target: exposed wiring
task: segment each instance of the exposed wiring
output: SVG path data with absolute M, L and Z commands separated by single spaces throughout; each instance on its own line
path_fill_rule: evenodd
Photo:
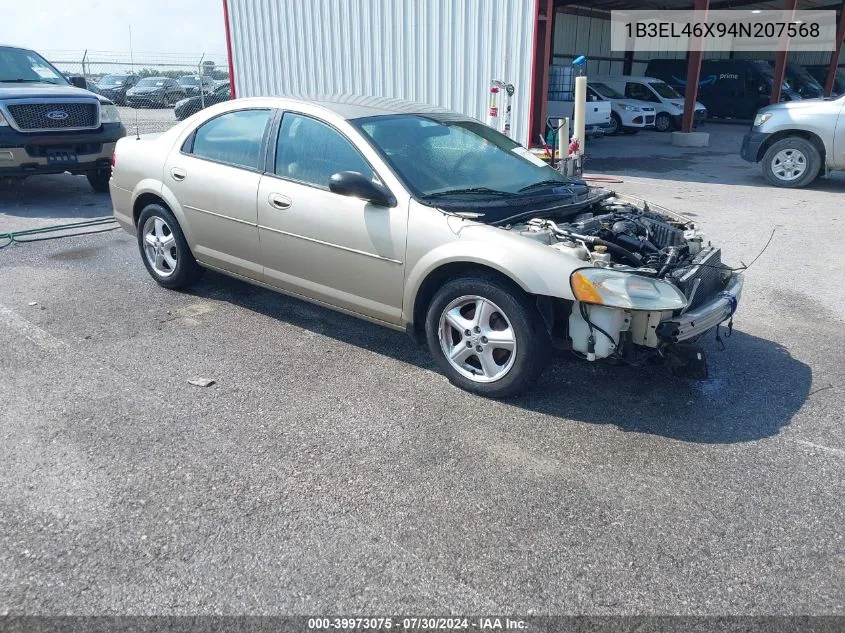
M 619 348 L 614 338 L 603 329 L 592 322 L 589 318 L 585 304 L 579 302 L 579 307 L 581 315 L 583 319 L 588 325 L 591 329 L 595 329 L 604 335 L 612 344 L 614 349 Z

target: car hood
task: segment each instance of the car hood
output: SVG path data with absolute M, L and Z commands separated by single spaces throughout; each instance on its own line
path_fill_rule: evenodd
M 152 86 L 148 87 L 135 87 L 128 90 L 127 92 L 131 94 L 140 94 L 154 92 L 163 90 L 166 87 L 162 86 Z
M 68 85 L 58 85 L 47 83 L 33 83 L 19 84 L 18 83 L 0 83 L 0 98 L 5 99 L 59 98 L 86 98 L 97 99 L 97 95 L 87 90 Z M 104 103 L 108 103 L 108 100 L 99 100 Z
M 818 98 L 814 99 L 808 99 L 784 102 L 779 103 L 766 106 L 760 109 L 759 112 L 791 111 L 809 109 L 815 108 L 824 99 Z

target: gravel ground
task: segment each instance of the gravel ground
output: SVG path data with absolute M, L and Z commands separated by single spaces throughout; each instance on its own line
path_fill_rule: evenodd
M 403 335 L 210 273 L 191 293 L 163 291 L 145 273 L 133 237 L 120 232 L 0 249 L 0 399 L 0 614 L 468 613 L 637 614 L 845 614 L 845 441 L 843 435 L 845 273 L 842 199 L 845 178 L 836 175 L 800 192 L 774 189 L 736 155 L 743 128 L 710 124 L 713 142 L 705 153 L 671 148 L 667 137 L 654 132 L 593 142 L 589 171 L 622 178 L 616 189 L 695 215 L 729 262 L 751 261 L 776 227 L 771 246 L 747 274 L 746 291 L 725 351 L 711 350 L 712 378 L 703 382 L 674 381 L 661 369 L 637 370 L 558 358 L 531 394 L 505 403 L 480 399 L 450 387 L 423 350 Z M 0 197 L 0 229 L 108 213 L 108 199 L 88 193 L 84 178 L 31 178 L 15 196 Z M 198 376 L 217 382 L 204 389 L 187 382 Z

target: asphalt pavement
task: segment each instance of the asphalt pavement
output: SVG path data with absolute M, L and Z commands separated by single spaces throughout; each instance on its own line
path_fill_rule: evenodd
M 661 368 L 633 369 L 558 357 L 530 394 L 507 402 L 484 400 L 454 388 L 438 373 L 425 348 L 394 332 L 210 273 L 189 293 L 161 290 L 144 271 L 134 238 L 122 231 L 0 249 L 0 614 L 217 614 L 414 613 L 623 614 L 845 614 L 845 405 L 845 285 L 844 177 L 837 175 L 798 192 L 772 188 L 736 154 L 743 129 L 712 124 L 713 144 L 702 153 L 670 147 L 667 136 L 652 132 L 588 143 L 589 173 L 623 179 L 612 187 L 694 216 L 731 263 L 751 262 L 775 230 L 770 246 L 749 271 L 733 334 L 721 352 L 710 342 L 711 379 L 697 383 L 672 378 Z M 108 197 L 87 192 L 84 177 L 31 178 L 16 192 L 0 192 L 0 231 L 109 214 Z M 198 377 L 216 381 L 206 388 L 188 383 Z

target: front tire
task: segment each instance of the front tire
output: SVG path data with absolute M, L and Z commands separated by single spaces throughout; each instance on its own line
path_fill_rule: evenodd
M 611 112 L 611 127 L 606 131 L 607 135 L 615 135 L 620 132 L 623 128 L 622 124 L 621 119 L 615 112 Z
M 763 174 L 770 183 L 776 186 L 788 188 L 798 188 L 806 186 L 815 180 L 821 169 L 821 156 L 817 148 L 808 140 L 798 137 L 787 137 L 772 144 L 765 153 L 762 162 Z
M 142 259 L 149 273 L 158 284 L 169 289 L 183 288 L 191 285 L 200 279 L 204 273 L 204 269 L 197 263 L 191 252 L 180 226 L 170 210 L 159 204 L 150 204 L 143 209 L 138 220 L 137 240 Z
M 500 398 L 516 395 L 530 387 L 546 366 L 551 346 L 550 337 L 539 313 L 531 298 L 520 289 L 493 277 L 474 276 L 455 279 L 448 282 L 435 294 L 427 312 L 425 327 L 428 346 L 438 364 L 451 382 L 464 390 L 487 397 Z
M 93 170 L 85 173 L 91 187 L 98 193 L 109 193 L 109 183 L 111 175 L 111 169 L 101 169 L 99 170 Z
M 655 130 L 662 132 L 668 132 L 673 130 L 674 126 L 671 117 L 666 113 L 661 113 L 656 116 L 655 123 Z

